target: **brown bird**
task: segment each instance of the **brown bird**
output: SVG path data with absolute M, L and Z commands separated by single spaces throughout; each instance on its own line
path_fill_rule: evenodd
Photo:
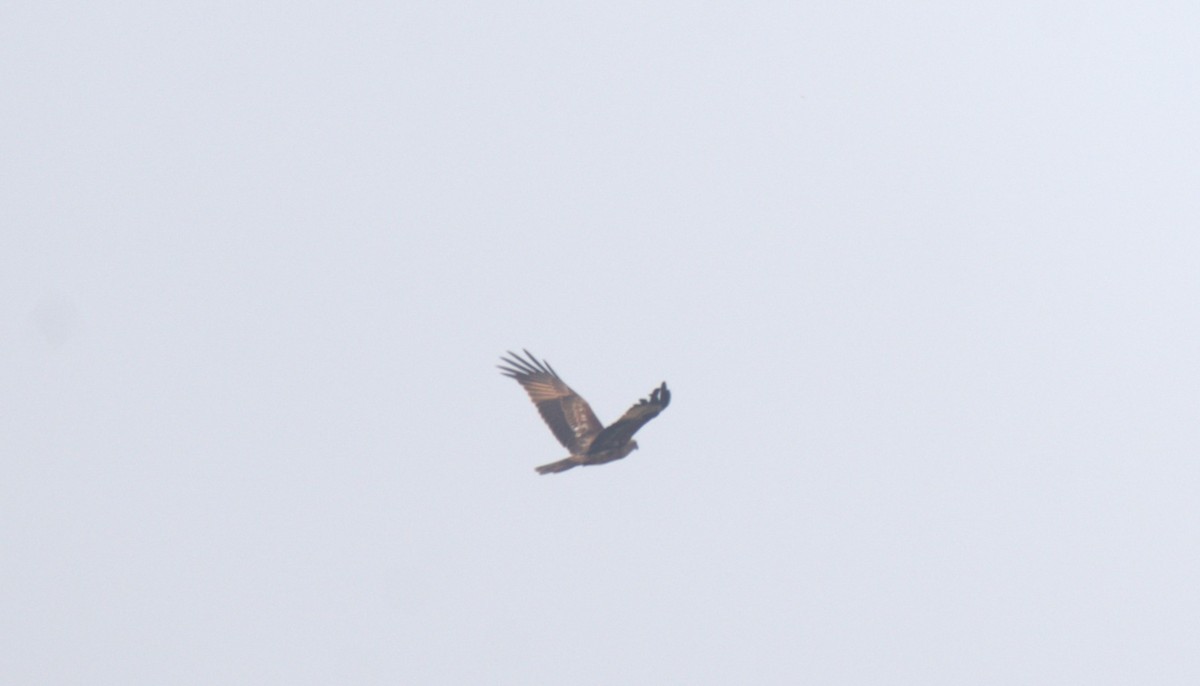
M 621 459 L 638 448 L 637 442 L 630 439 L 638 430 L 668 406 L 671 395 L 664 381 L 647 399 L 642 399 L 610 426 L 604 428 L 586 401 L 565 384 L 549 364 L 536 358 L 525 349 L 526 359 L 510 351 L 507 358 L 501 358 L 505 365 L 498 366 L 504 374 L 518 381 L 529 395 L 544 420 L 560 443 L 570 451 L 570 456 L 562 460 L 537 467 L 536 471 L 540 474 L 563 472 L 576 466 L 598 465 Z

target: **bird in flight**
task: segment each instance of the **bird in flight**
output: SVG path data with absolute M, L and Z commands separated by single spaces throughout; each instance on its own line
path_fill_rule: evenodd
M 576 467 L 602 464 L 621 459 L 638 448 L 637 442 L 630 439 L 638 430 L 669 405 L 671 394 L 664 382 L 646 398 L 642 399 L 616 421 L 607 427 L 602 425 L 586 401 L 565 384 L 549 364 L 536 358 L 525 349 L 526 359 L 510 351 L 499 367 L 504 375 L 514 379 L 525 389 L 544 420 L 560 443 L 571 452 L 568 458 L 535 468 L 539 474 L 557 473 Z

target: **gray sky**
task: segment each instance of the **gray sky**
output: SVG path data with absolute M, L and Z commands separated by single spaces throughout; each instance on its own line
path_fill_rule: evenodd
M 1200 364 L 1199 8 L 1193 3 L 735 3 L 697 8 L 694 3 L 386 3 L 372 5 L 15 3 L 0 26 L 3 90 L 0 204 L 0 452 L 0 682 L 15 684 L 730 684 L 1200 684 Z M 565 456 L 517 385 L 493 368 L 506 348 L 544 356 L 607 422 L 666 379 L 673 405 L 638 435 L 642 450 L 615 464 L 539 478 L 532 467 Z

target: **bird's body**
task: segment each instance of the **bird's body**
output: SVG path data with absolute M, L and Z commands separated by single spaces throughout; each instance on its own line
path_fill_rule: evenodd
M 604 427 L 585 400 L 567 386 L 548 363 L 536 359 L 526 350 L 526 359 L 511 352 L 508 358 L 501 358 L 507 366 L 499 366 L 503 373 L 519 382 L 526 391 L 555 436 L 571 453 L 568 458 L 536 468 L 539 474 L 557 473 L 574 467 L 603 464 L 624 458 L 639 447 L 632 435 L 669 405 L 671 395 L 664 382 L 652 392 L 648 399 L 642 399 L 611 425 Z
M 599 454 L 573 455 L 559 461 L 537 467 L 536 471 L 540 474 L 556 473 L 570 469 L 576 466 L 589 466 L 603 464 L 623 458 L 638 448 L 636 441 L 632 441 L 620 448 L 606 451 Z

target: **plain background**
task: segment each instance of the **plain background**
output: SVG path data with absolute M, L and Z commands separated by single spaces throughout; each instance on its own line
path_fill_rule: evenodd
M 1200 149 L 1200 11 L 1195 3 L 466 3 L 8 3 L 0 27 L 0 231 L 0 681 L 9 684 L 1191 684 L 1200 683 L 1200 364 Z M 666 379 L 674 403 L 638 435 L 641 450 L 619 463 L 539 478 L 532 467 L 564 456 L 518 386 L 493 368 L 507 348 L 545 356 L 607 422 Z

